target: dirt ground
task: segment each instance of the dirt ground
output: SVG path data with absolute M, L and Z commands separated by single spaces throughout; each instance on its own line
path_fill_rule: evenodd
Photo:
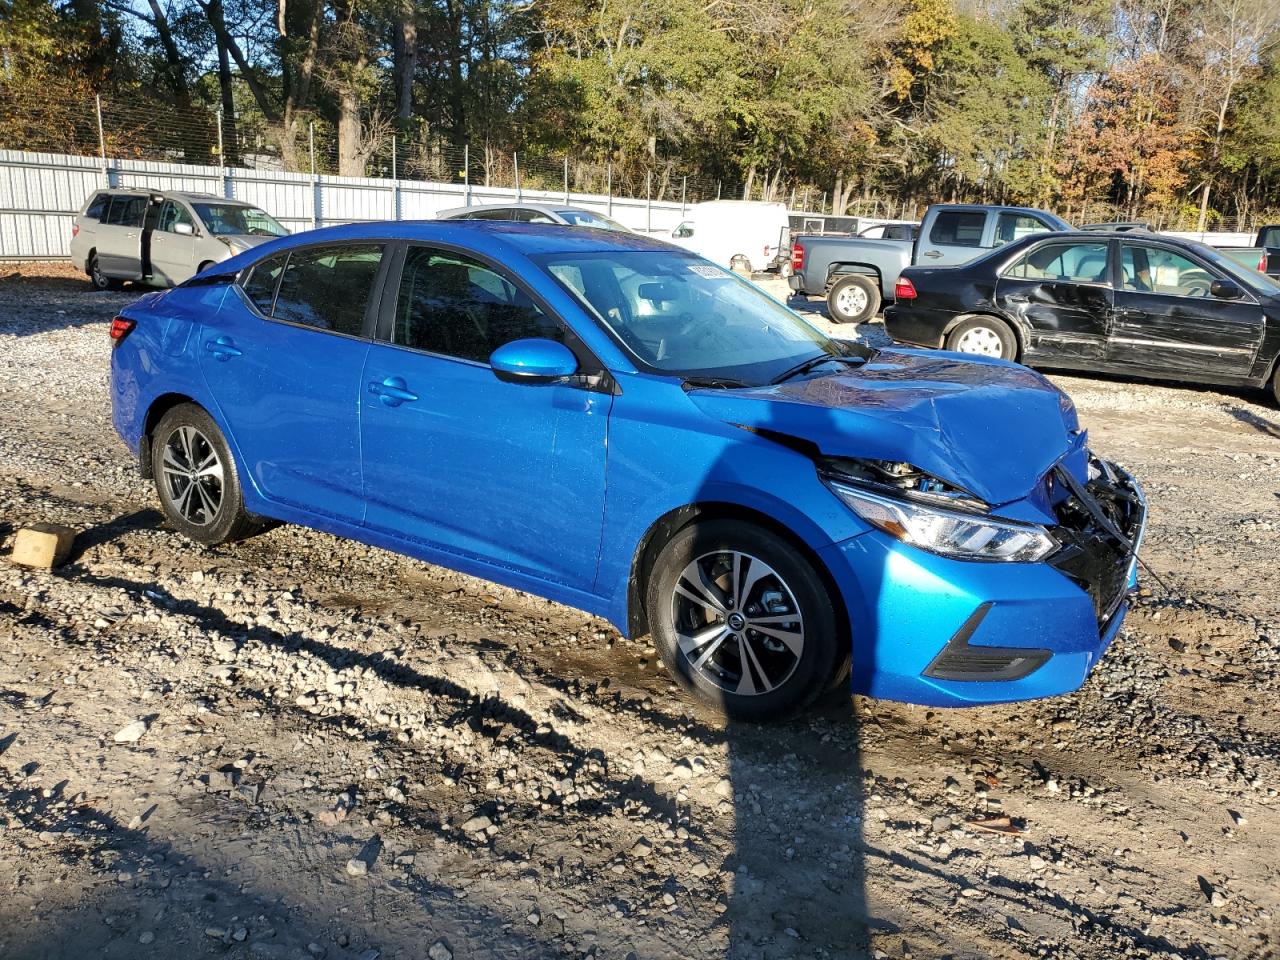
M 109 423 L 107 321 L 135 292 L 95 293 L 65 266 L 0 266 L 0 958 L 499 958 L 1080 957 L 1256 958 L 1280 956 L 1280 710 L 1280 414 L 1258 394 L 1079 377 L 1054 377 L 1074 397 L 1097 450 L 1129 467 L 1146 487 L 1152 511 L 1143 594 L 1120 637 L 1080 692 L 1057 700 L 947 712 L 836 696 L 802 719 L 777 727 L 731 726 L 690 704 L 667 681 L 647 641 L 629 642 L 583 613 L 323 534 L 286 526 L 230 548 L 201 549 L 172 532 Z M 5 560 L 16 527 L 44 519 L 82 530 L 70 563 L 50 574 L 14 567 Z M 1018 835 L 984 833 L 969 820 L 1008 814 Z M 878 323 L 855 332 L 882 339 Z

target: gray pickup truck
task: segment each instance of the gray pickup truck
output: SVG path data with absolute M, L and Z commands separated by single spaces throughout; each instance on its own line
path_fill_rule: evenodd
M 1216 248 L 1224 254 L 1242 265 L 1268 275 L 1273 279 L 1280 279 L 1280 225 L 1267 225 L 1260 228 L 1253 247 L 1238 247 L 1222 246 Z
M 874 239 L 823 235 L 799 235 L 792 238 L 792 275 L 788 280 L 793 291 L 811 296 L 825 296 L 833 321 L 859 323 L 875 316 L 883 302 L 893 300 L 898 276 L 909 265 L 945 266 L 962 263 L 996 247 L 1035 233 L 1071 230 L 1071 226 L 1053 214 L 1041 210 L 1018 207 L 979 205 L 931 205 L 926 212 L 915 240 Z

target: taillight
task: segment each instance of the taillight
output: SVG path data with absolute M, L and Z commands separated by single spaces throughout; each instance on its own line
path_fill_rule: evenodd
M 78 234 L 80 228 L 78 223 L 73 221 L 72 228 L 72 238 L 74 239 Z
M 113 346 L 118 346 L 128 335 L 135 328 L 136 324 L 134 320 L 121 316 L 116 316 L 111 322 L 109 330 L 109 334 L 110 338 L 113 342 Z
M 1261 255 L 1257 268 L 1257 271 L 1261 273 L 1267 273 L 1268 261 L 1268 255 L 1265 249 Z
M 803 270 L 805 253 L 803 245 L 797 240 L 792 242 L 791 259 L 792 270 L 797 272 Z
M 912 300 L 916 298 L 918 294 L 912 282 L 909 278 L 900 276 L 896 282 L 895 287 L 895 299 L 900 301 L 905 300 Z

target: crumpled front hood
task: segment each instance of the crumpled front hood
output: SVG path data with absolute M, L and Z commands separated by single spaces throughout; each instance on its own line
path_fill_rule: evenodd
M 1032 496 L 1044 474 L 1079 442 L 1077 417 L 1069 398 L 1036 372 L 1015 364 L 981 358 L 959 358 L 945 353 L 884 349 L 865 365 L 826 375 L 744 390 L 696 390 L 689 396 L 704 413 L 725 422 L 788 435 L 814 443 L 826 455 L 902 461 L 967 490 L 994 506 Z

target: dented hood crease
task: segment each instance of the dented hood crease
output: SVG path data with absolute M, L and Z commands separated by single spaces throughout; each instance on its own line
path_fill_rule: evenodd
M 732 424 L 784 434 L 812 442 L 825 455 L 902 461 L 969 491 L 995 507 L 1034 495 L 1046 473 L 1069 452 L 1080 448 L 1078 423 L 1069 399 L 1041 375 L 1019 365 L 981 358 L 963 358 L 941 352 L 924 353 L 908 350 L 881 350 L 870 362 L 845 370 L 773 385 L 735 390 L 696 390 L 689 396 L 705 414 Z

